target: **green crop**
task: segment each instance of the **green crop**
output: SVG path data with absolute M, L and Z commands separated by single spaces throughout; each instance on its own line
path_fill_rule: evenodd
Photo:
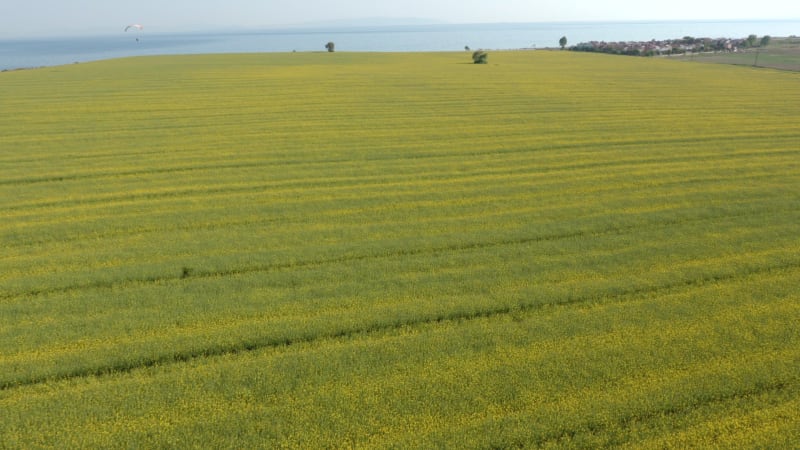
M 384 54 L 314 53 L 174 56 L 123 59 L 0 74 L 0 440 L 2 448 L 271 448 L 385 447 L 406 448 L 622 447 L 641 448 L 732 447 L 789 447 L 800 440 L 800 143 L 798 74 L 741 67 L 684 64 L 658 59 L 538 51 L 493 53 L 489 65 L 473 65 L 467 53 Z

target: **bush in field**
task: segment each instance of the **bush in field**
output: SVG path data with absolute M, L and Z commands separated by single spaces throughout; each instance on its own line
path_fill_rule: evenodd
M 331 41 L 326 44 L 325 47 L 326 48 L 328 52 L 334 52 L 335 50 L 335 46 L 334 42 Z
M 488 62 L 488 53 L 485 53 L 487 52 L 480 50 L 476 50 L 478 51 L 473 52 L 472 57 L 474 63 L 477 64 L 487 64 Z

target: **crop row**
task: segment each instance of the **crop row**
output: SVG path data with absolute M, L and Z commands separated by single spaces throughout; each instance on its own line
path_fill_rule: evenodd
M 678 290 L 655 295 L 635 295 L 620 303 L 588 303 L 566 307 L 530 310 L 464 321 L 437 322 L 377 330 L 278 347 L 138 369 L 131 372 L 19 388 L 0 394 L 6 410 L 12 412 L 2 424 L 4 433 L 21 444 L 63 442 L 102 445 L 134 441 L 165 447 L 172 438 L 184 444 L 201 442 L 196 430 L 207 429 L 202 438 L 226 447 L 232 433 L 259 445 L 325 446 L 356 445 L 468 445 L 620 445 L 645 440 L 682 442 L 702 425 L 709 426 L 764 411 L 763 419 L 790 433 L 772 435 L 769 441 L 791 438 L 792 421 L 780 423 L 797 399 L 796 336 L 790 329 L 797 314 L 797 270 Z M 744 421 L 731 431 L 737 433 L 758 432 L 759 422 Z M 23 433 L 27 423 L 41 425 L 36 436 Z M 663 429 L 686 430 L 687 435 L 662 436 Z M 760 294 L 778 287 L 783 293 L 766 300 Z M 751 348 L 754 334 L 764 345 Z
M 87 374 L 193 357 L 275 345 L 366 329 L 400 326 L 416 322 L 488 315 L 551 305 L 594 302 L 648 292 L 655 293 L 677 287 L 702 285 L 795 268 L 800 264 L 796 256 L 800 253 L 793 225 L 769 230 L 753 222 L 747 230 L 737 217 L 726 223 L 716 220 L 714 233 L 727 237 L 705 244 L 706 222 L 687 224 L 665 235 L 665 228 L 625 229 L 603 234 L 554 236 L 548 239 L 462 244 L 458 247 L 415 249 L 401 248 L 368 254 L 341 255 L 335 258 L 238 267 L 230 256 L 220 261 L 226 268 L 176 268 L 169 274 L 138 279 L 104 280 L 97 278 L 89 284 L 34 292 L 2 302 L 3 315 L 23 325 L 7 326 L 4 334 L 10 339 L 0 363 L 14 378 L 3 381 L 8 385 L 82 373 Z M 767 250 L 752 249 L 750 241 L 768 236 L 774 248 Z M 234 295 L 235 301 L 212 306 L 210 302 L 223 293 Z M 48 334 L 43 336 L 37 323 L 48 326 Z M 76 304 L 73 298 L 98 299 Z M 669 264 L 660 261 L 668 254 Z

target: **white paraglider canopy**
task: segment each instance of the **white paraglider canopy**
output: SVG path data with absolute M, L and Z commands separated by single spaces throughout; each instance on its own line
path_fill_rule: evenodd
M 137 24 L 132 24 L 127 26 L 126 26 L 124 30 L 126 33 L 129 29 L 133 28 L 138 30 L 142 30 L 143 29 L 143 25 Z

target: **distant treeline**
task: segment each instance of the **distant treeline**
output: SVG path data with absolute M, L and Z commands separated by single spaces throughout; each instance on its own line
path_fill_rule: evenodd
M 771 40 L 770 36 L 765 36 L 760 39 L 755 35 L 751 35 L 746 38 L 737 39 L 727 38 L 696 38 L 689 36 L 678 39 L 642 41 L 616 42 L 595 41 L 580 43 L 568 49 L 572 51 L 594 52 L 636 56 L 649 56 L 703 52 L 736 52 L 747 48 L 768 45 Z

